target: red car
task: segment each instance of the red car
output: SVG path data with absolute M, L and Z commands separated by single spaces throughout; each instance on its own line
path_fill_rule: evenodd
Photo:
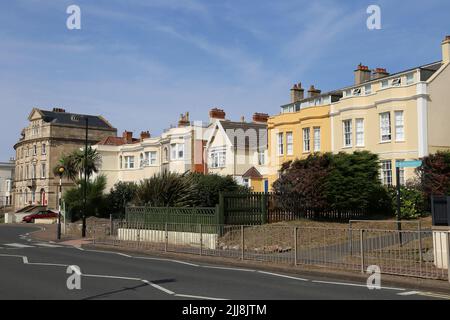
M 37 219 L 42 219 L 57 218 L 59 214 L 48 210 L 46 211 L 40 211 L 40 212 L 23 217 L 22 221 L 28 223 L 34 223 L 34 220 Z

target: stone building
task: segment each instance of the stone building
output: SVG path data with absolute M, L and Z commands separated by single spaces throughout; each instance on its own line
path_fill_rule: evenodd
M 12 194 L 13 183 L 14 171 L 14 159 L 12 159 L 8 162 L 0 162 L 0 212 L 4 208 L 12 206 L 13 199 Z
M 88 120 L 88 142 L 91 146 L 106 137 L 117 134 L 117 130 L 105 119 L 101 116 L 83 115 L 68 113 L 63 109 L 55 108 L 51 111 L 34 108 L 28 117 L 29 125 L 23 129 L 19 140 L 14 146 L 16 153 L 14 195 L 14 209 L 18 210 L 29 205 L 46 205 L 50 209 L 56 209 L 58 205 L 57 195 L 59 179 L 53 175 L 53 170 L 57 165 L 62 156 L 83 147 L 85 143 L 86 116 Z M 64 180 L 62 189 L 73 186 L 72 181 Z

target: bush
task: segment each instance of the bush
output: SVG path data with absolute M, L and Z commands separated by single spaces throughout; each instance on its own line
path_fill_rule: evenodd
M 86 217 L 92 216 L 101 217 L 105 217 L 108 215 L 106 198 L 104 195 L 104 191 L 106 188 L 106 176 L 101 175 L 92 181 L 88 181 L 86 185 L 83 180 L 77 182 L 78 186 L 67 190 L 64 195 L 64 200 L 66 204 L 66 207 L 72 221 L 76 221 L 82 217 L 82 213 L 84 209 L 84 189 L 86 188 L 86 211 L 85 213 Z
M 110 191 L 110 193 L 106 196 L 107 200 L 109 213 L 115 216 L 125 216 L 125 208 L 131 203 L 135 200 L 137 189 L 137 185 L 133 182 L 125 182 L 119 181 L 121 182 L 116 183 Z
M 295 198 L 298 206 L 314 209 L 363 210 L 370 213 L 377 213 L 392 214 L 391 202 L 387 191 L 381 184 L 379 177 L 378 155 L 365 151 L 351 154 L 345 153 L 340 153 L 336 155 L 330 153 L 310 155 L 307 159 L 293 161 L 282 166 L 280 178 L 273 184 L 274 191 L 282 195 L 280 198 L 286 198 L 286 203 L 291 203 L 292 198 Z
M 400 187 L 400 200 L 401 204 L 400 211 L 400 215 L 401 219 L 417 219 L 425 214 L 424 205 L 424 200 L 423 193 L 419 190 L 413 187 L 405 186 Z M 394 208 L 394 212 L 396 212 L 397 204 L 397 189 L 393 187 L 389 190 L 392 202 L 392 207 Z
M 230 176 L 222 176 L 215 174 L 209 174 L 193 173 L 187 176 L 191 179 L 195 186 L 196 194 L 196 198 L 195 205 L 201 207 L 213 207 L 219 203 L 219 193 L 222 192 L 249 192 L 249 189 L 243 186 L 238 185 L 234 179 Z
M 192 206 L 195 204 L 196 192 L 194 184 L 191 178 L 185 174 L 181 175 L 164 171 L 163 173 L 159 173 L 148 179 L 141 181 L 137 188 L 136 195 L 136 204 L 141 206 L 164 207 L 175 207 Z

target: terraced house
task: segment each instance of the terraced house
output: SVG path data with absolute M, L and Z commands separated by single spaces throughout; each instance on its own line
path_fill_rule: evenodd
M 51 111 L 34 108 L 28 117 L 29 125 L 22 130 L 20 140 L 13 146 L 16 152 L 14 194 L 14 208 L 18 210 L 30 205 L 43 205 L 53 209 L 58 208 L 57 192 L 59 179 L 54 176 L 53 169 L 59 162 L 62 156 L 83 147 L 85 143 L 85 118 L 88 118 L 88 142 L 93 145 L 103 138 L 116 134 L 117 130 L 105 119 L 101 116 L 83 115 L 69 113 L 60 108 L 55 108 Z M 64 180 L 64 188 L 73 186 L 72 181 Z
M 369 150 L 379 155 L 381 167 L 380 177 L 385 185 L 393 185 L 396 180 L 396 173 L 394 169 L 397 161 L 406 160 L 416 160 L 442 149 L 450 149 L 450 130 L 448 123 L 450 116 L 450 94 L 449 90 L 450 82 L 450 39 L 448 35 L 442 43 L 442 61 L 427 64 L 392 74 L 388 73 L 385 69 L 378 68 L 371 72 L 368 67 L 359 65 L 355 73 L 355 84 L 342 89 L 343 97 L 330 107 L 332 152 L 350 152 L 358 150 Z M 414 169 L 400 169 L 400 182 L 403 183 L 414 176 Z
M 203 172 L 207 169 L 203 160 L 204 146 L 205 142 L 203 136 L 206 129 L 207 125 L 200 123 L 191 123 L 189 119 L 189 114 L 187 113 L 180 116 L 177 126 L 165 130 L 160 136 L 152 137 L 148 131 L 142 132 L 139 138 L 133 138 L 133 132 L 125 131 L 121 137 L 112 136 L 106 137 L 92 147 L 97 150 L 102 157 L 102 161 L 99 174 L 104 174 L 107 179 L 107 190 L 110 190 L 118 181 L 129 182 L 138 182 L 143 179 L 152 177 L 154 174 L 166 171 L 178 173 L 193 172 Z
M 267 176 L 270 184 L 275 181 L 282 163 L 290 160 L 303 158 L 314 152 L 353 152 L 359 150 L 368 150 L 379 155 L 380 161 L 380 178 L 385 185 L 392 185 L 396 182 L 395 169 L 396 162 L 404 160 L 416 160 L 442 149 L 450 149 L 450 127 L 448 123 L 450 116 L 450 35 L 442 41 L 442 60 L 395 73 L 390 75 L 384 68 L 370 69 L 366 66 L 360 64 L 354 72 L 355 80 L 353 85 L 323 94 L 312 86 L 308 92 L 308 96 L 304 98 L 304 90 L 299 83 L 291 89 L 291 103 L 281 107 L 281 113 L 268 119 L 269 140 L 269 172 Z M 404 183 L 409 179 L 414 177 L 414 169 L 400 169 L 400 182 Z
M 336 91 L 324 93 L 312 86 L 309 88 L 306 98 L 301 83 L 294 85 L 291 91 L 291 103 L 281 106 L 281 113 L 268 119 L 268 148 L 269 152 L 268 171 L 266 178 L 270 186 L 278 177 L 278 171 L 283 163 L 292 160 L 304 158 L 313 153 L 318 152 L 330 152 L 332 147 L 331 145 L 330 110 L 332 104 L 339 100 L 342 96 L 342 91 Z

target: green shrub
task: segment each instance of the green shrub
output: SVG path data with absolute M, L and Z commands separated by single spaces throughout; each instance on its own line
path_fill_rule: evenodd
M 402 186 L 400 189 L 400 215 L 401 219 L 416 219 L 424 215 L 425 215 L 424 205 L 424 197 L 422 191 L 410 186 Z M 392 206 L 395 213 L 397 209 L 397 189 L 393 187 L 389 190 L 391 196 Z

